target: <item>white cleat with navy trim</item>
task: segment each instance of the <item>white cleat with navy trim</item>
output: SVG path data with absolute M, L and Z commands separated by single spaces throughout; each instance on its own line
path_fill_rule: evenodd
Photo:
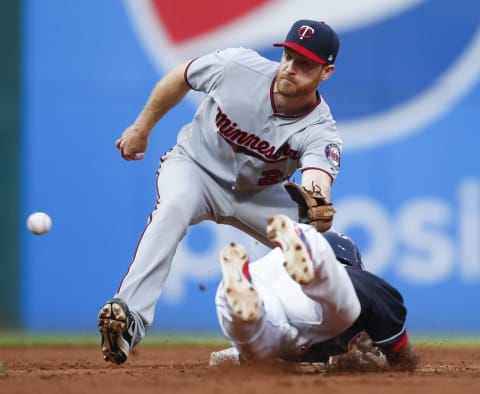
M 224 247 L 220 254 L 220 260 L 226 294 L 226 299 L 228 304 L 231 308 L 237 318 L 247 322 L 255 321 L 258 315 L 259 309 L 259 297 L 252 285 L 248 265 L 248 255 L 244 247 L 237 243 L 232 242 Z
M 267 235 L 274 244 L 281 248 L 285 257 L 284 267 L 293 280 L 302 285 L 310 284 L 314 278 L 314 266 L 311 253 L 311 249 L 305 236 L 298 225 L 285 215 L 276 215 L 268 220 L 267 225 Z

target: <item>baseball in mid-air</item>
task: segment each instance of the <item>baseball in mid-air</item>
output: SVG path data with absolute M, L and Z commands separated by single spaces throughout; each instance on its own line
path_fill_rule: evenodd
M 30 215 L 27 220 L 27 226 L 30 231 L 36 235 L 42 235 L 48 232 L 52 225 L 52 221 L 49 215 L 43 212 L 35 212 Z

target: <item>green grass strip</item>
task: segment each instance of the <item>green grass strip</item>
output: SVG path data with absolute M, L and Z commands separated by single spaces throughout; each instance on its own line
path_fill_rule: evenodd
M 419 346 L 428 346 L 451 347 L 480 347 L 480 336 L 463 336 L 460 335 L 456 336 L 412 336 L 411 339 L 414 345 Z
M 13 346 L 25 347 L 48 346 L 100 346 L 100 335 L 91 333 L 87 334 L 83 333 L 79 334 L 71 333 L 43 333 L 39 334 L 31 333 L 0 332 L 0 347 Z M 141 343 L 142 346 L 228 346 L 228 341 L 224 338 L 219 336 L 199 335 L 157 334 L 153 333 L 146 336 Z
M 41 334 L 17 332 L 4 332 L 0 331 L 0 347 L 13 346 L 25 347 L 48 346 L 100 346 L 100 337 L 98 333 L 41 333 Z M 224 347 L 230 346 L 227 340 L 221 336 L 201 334 L 197 335 L 184 334 L 149 333 L 141 342 L 141 346 L 215 346 Z M 415 346 L 467 347 L 480 347 L 480 335 L 463 336 L 459 335 L 446 336 L 434 335 L 431 336 L 427 335 L 419 336 L 411 335 L 410 338 Z

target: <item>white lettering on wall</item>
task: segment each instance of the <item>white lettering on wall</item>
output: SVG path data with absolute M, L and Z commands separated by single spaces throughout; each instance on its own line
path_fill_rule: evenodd
M 399 207 L 396 214 L 389 211 L 379 202 L 367 197 L 352 196 L 336 202 L 337 212 L 335 219 L 335 229 L 348 234 L 351 228 L 358 227 L 365 232 L 368 243 L 361 249 L 367 269 L 381 275 L 387 268 L 400 277 L 410 282 L 420 284 L 433 284 L 442 282 L 454 276 L 466 283 L 480 282 L 480 181 L 476 179 L 467 179 L 460 182 L 454 193 L 455 199 L 452 203 L 435 198 L 422 197 L 407 201 Z
M 400 277 L 415 283 L 435 283 L 442 280 L 450 274 L 453 268 L 452 264 L 454 260 L 454 246 L 452 240 L 448 235 L 449 226 L 452 222 L 452 213 L 447 204 L 435 199 L 418 199 L 406 204 L 399 213 L 396 228 L 398 228 L 398 242 L 405 245 L 397 259 L 395 270 Z
M 470 179 L 463 182 L 459 187 L 457 191 L 457 196 L 461 209 L 458 210 L 459 220 L 459 224 L 458 233 L 459 237 L 460 265 L 460 273 L 463 279 L 467 282 L 473 282 L 480 281 L 480 182 L 474 179 Z

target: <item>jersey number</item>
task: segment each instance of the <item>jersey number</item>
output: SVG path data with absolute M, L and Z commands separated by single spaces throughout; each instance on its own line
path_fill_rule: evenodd
M 281 182 L 283 179 L 283 173 L 279 170 L 267 170 L 262 173 L 263 177 L 259 179 L 258 184 L 258 185 L 262 186 L 271 185 Z

